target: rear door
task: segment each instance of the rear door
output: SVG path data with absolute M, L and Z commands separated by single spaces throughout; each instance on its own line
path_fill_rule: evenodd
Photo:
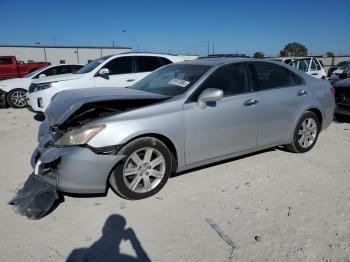
M 173 63 L 171 61 L 165 58 L 156 56 L 136 56 L 135 59 L 135 74 L 134 74 L 132 79 L 131 84 L 135 83 L 153 71 L 167 64 Z
M 18 75 L 18 70 L 16 61 L 11 57 L 0 57 L 0 78 L 4 77 L 8 78 L 7 77 L 11 78 L 12 77 L 17 77 Z
M 322 67 L 317 59 L 313 58 L 311 59 L 310 68 L 308 74 L 309 74 L 314 77 L 320 79 L 324 76 L 324 71 L 323 73 Z
M 114 59 L 110 61 L 102 67 L 109 69 L 109 75 L 105 76 L 101 76 L 97 73 L 94 78 L 95 83 L 95 87 L 127 87 L 131 85 L 134 81 L 134 56 L 125 56 L 123 57 L 119 57 Z
M 286 142 L 294 131 L 294 125 L 299 114 L 305 107 L 309 95 L 305 85 L 303 79 L 291 71 L 284 67 L 276 64 L 265 62 L 254 62 L 255 76 L 257 87 L 257 99 L 259 102 L 259 114 L 261 114 L 261 122 L 258 128 L 257 145 L 262 146 L 276 144 Z
M 213 73 L 198 89 L 188 103 L 185 104 L 185 114 L 184 118 L 185 130 L 186 164 L 190 164 L 215 158 L 232 153 L 241 152 L 256 148 L 257 129 L 259 121 L 259 116 L 256 105 L 256 96 L 252 88 L 252 77 L 249 63 L 234 63 L 234 64 L 222 66 Z M 206 88 L 215 88 L 224 90 L 224 99 L 210 104 L 204 108 L 200 108 L 197 104 L 198 97 Z

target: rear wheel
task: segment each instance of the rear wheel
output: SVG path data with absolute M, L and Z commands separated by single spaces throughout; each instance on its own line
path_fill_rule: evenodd
M 306 112 L 301 118 L 298 123 L 294 132 L 293 139 L 292 143 L 286 146 L 288 150 L 298 153 L 303 153 L 308 151 L 312 149 L 316 142 L 319 134 L 320 128 L 320 122 L 316 114 L 312 112 Z
M 27 103 L 26 96 L 27 91 L 23 89 L 13 89 L 15 90 L 11 90 L 7 95 L 7 101 L 8 105 L 14 108 L 23 108 L 27 107 Z
M 111 175 L 109 181 L 111 188 L 119 195 L 125 198 L 135 200 L 149 197 L 160 191 L 167 181 L 171 173 L 173 163 L 172 162 L 172 156 L 170 150 L 158 139 L 150 137 L 145 137 L 134 140 L 122 148 L 118 154 L 125 155 L 125 158 L 116 166 Z

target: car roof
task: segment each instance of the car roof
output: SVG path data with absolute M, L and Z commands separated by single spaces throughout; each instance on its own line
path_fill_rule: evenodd
M 176 64 L 186 64 L 201 65 L 216 66 L 226 64 L 239 62 L 254 61 L 258 61 L 270 63 L 278 63 L 275 61 L 264 59 L 244 58 L 233 58 L 229 57 L 227 58 L 205 58 L 194 60 L 186 61 L 178 63 Z

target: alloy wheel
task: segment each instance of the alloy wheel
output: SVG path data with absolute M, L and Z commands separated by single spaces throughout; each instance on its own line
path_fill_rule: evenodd
M 312 146 L 315 141 L 317 137 L 317 131 L 318 133 L 316 121 L 312 118 L 306 118 L 301 124 L 298 131 L 298 142 L 301 147 L 306 148 Z
M 27 105 L 26 96 L 26 92 L 24 91 L 16 91 L 14 92 L 13 92 L 10 98 L 11 101 L 13 105 L 20 108 L 25 107 Z
M 156 188 L 161 181 L 165 174 L 166 170 L 166 164 L 164 156 L 157 149 L 150 147 L 146 147 L 138 150 L 131 154 L 130 156 L 126 161 L 123 168 L 123 176 L 124 182 L 128 189 L 134 192 L 139 193 L 143 193 L 148 192 Z

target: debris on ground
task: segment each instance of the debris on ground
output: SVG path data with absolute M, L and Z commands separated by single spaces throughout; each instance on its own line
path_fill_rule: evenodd
M 59 197 L 56 187 L 52 185 L 39 176 L 33 174 L 29 176 L 22 189 L 18 190 L 17 194 L 7 204 L 13 205 L 15 209 L 17 214 L 23 215 L 30 219 L 39 219 L 43 217 L 52 211 L 53 207 L 58 203 Z
M 221 229 L 211 218 L 206 218 L 206 221 L 217 233 L 231 248 L 232 246 L 231 259 L 233 256 L 233 251 L 238 248 L 236 244 L 234 244 L 234 243 Z
M 253 238 L 258 242 L 262 241 L 261 240 L 261 236 L 258 236 L 258 235 Z

